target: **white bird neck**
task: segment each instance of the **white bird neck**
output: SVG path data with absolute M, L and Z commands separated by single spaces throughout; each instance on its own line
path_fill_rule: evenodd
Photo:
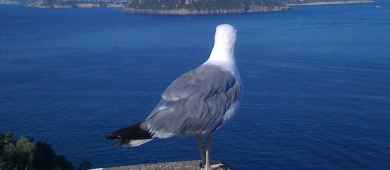
M 214 45 L 211 53 L 208 59 L 204 64 L 209 64 L 218 66 L 221 68 L 230 72 L 234 75 L 238 74 L 235 62 L 234 50 L 236 41 L 236 29 L 232 26 L 227 24 L 223 24 L 218 26 L 217 26 L 214 39 Z
M 216 41 L 213 48 L 211 53 L 208 59 L 205 63 L 206 64 L 210 64 L 219 66 L 229 71 L 234 71 L 235 67 L 235 66 L 234 45 L 227 44 L 223 43 L 218 43 L 220 42 Z

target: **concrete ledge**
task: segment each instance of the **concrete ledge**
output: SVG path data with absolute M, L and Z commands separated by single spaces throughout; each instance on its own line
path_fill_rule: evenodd
M 91 169 L 94 170 L 201 170 L 200 166 L 200 161 L 198 160 L 192 160 L 194 161 L 189 161 L 169 162 L 164 163 L 146 164 L 123 166 L 115 167 L 103 168 Z M 213 170 L 232 170 L 223 164 L 218 162 L 213 162 L 212 167 Z

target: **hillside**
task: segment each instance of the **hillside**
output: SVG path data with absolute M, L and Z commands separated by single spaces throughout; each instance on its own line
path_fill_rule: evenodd
M 29 7 L 44 8 L 118 8 L 127 13 L 144 14 L 171 15 L 211 15 L 243 13 L 263 12 L 287 10 L 290 6 L 301 5 L 315 5 L 338 4 L 363 3 L 374 2 L 370 0 L 0 0 L 4 4 L 12 2 L 19 2 Z
M 278 11 L 288 9 L 287 4 L 282 1 L 278 0 L 243 0 L 239 1 L 235 0 L 129 0 L 129 4 L 125 9 L 126 12 L 142 13 L 161 14 L 175 14 L 179 15 L 198 14 L 219 14 L 238 13 L 257 12 Z

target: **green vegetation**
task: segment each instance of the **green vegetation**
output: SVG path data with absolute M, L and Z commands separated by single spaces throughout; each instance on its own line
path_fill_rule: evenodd
M 9 3 L 11 1 L 19 1 L 23 4 L 29 7 L 46 8 L 95 8 L 99 7 L 106 8 L 120 8 L 122 11 L 130 13 L 149 14 L 174 15 L 197 15 L 220 14 L 245 13 L 258 12 L 281 11 L 289 9 L 290 6 L 307 4 L 312 3 L 339 3 L 339 4 L 352 2 L 359 3 L 369 2 L 371 0 L 0 0 L 0 2 L 5 1 Z
M 0 134 L 0 169 L 3 170 L 73 170 L 75 169 L 71 162 L 67 160 L 64 156 L 56 154 L 52 148 L 48 144 L 41 142 L 35 142 L 31 139 L 24 137 L 17 139 L 15 137 L 12 133 L 6 133 L 4 134 Z M 83 170 L 91 168 L 91 164 L 85 160 L 78 169 Z
M 137 9 L 149 9 L 168 10 L 177 9 L 200 10 L 206 10 L 227 9 L 225 10 L 232 9 L 247 9 L 254 5 L 265 6 L 275 6 L 282 5 L 282 0 L 129 0 L 129 7 Z

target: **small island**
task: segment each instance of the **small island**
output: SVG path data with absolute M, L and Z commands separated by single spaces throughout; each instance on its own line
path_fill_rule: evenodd
M 288 9 L 288 4 L 280 1 L 274 0 L 275 1 L 265 0 L 203 0 L 171 0 L 161 1 L 145 0 L 141 1 L 135 0 L 130 0 L 129 4 L 123 11 L 130 13 L 154 14 L 167 15 L 212 15 L 229 14 L 246 13 L 261 12 L 280 11 Z
M 344 4 L 367 3 L 371 3 L 376 2 L 373 0 L 0 0 L 0 4 L 20 4 L 28 7 L 41 8 L 117 8 L 124 12 L 132 14 L 168 15 L 213 15 L 236 14 L 281 11 L 288 10 L 291 6 L 310 5 L 329 5 Z

